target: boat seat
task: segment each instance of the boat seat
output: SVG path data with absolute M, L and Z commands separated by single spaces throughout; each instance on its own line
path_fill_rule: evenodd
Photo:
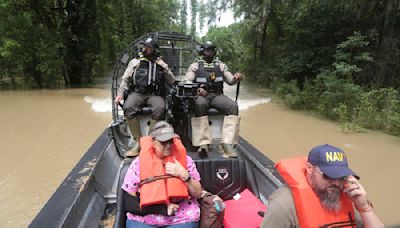
M 196 166 L 200 174 L 203 188 L 212 193 L 220 196 L 224 200 L 231 199 L 235 194 L 243 191 L 246 187 L 246 165 L 244 160 L 233 158 L 231 159 L 199 160 L 195 160 Z M 114 226 L 114 228 L 126 228 L 126 211 L 124 207 L 124 199 L 126 192 L 121 187 L 123 183 L 125 175 L 132 161 L 133 160 L 129 159 L 124 161 L 124 163 L 121 169 L 117 189 L 117 208 Z
M 126 211 L 124 207 L 124 200 L 125 194 L 127 194 L 121 187 L 123 183 L 125 175 L 132 161 L 131 159 L 126 159 L 128 160 L 124 160 L 124 163 L 120 171 L 120 174 L 118 182 L 117 191 L 117 208 L 115 220 L 114 224 L 114 228 L 125 228 L 126 226 Z
M 137 113 L 137 115 L 148 115 L 152 114 L 152 110 L 151 107 L 147 106 L 143 107 L 142 106 L 141 111 L 140 109 Z
M 223 159 L 201 160 L 195 160 L 196 166 L 200 174 L 201 178 L 201 183 L 204 189 L 212 193 L 220 196 L 224 200 L 230 199 L 237 193 L 243 191 L 246 187 L 247 182 L 246 179 L 246 165 L 244 160 L 239 159 L 235 158 L 229 159 Z
M 215 108 L 209 108 L 208 111 L 208 116 L 212 116 L 223 115 L 220 111 L 219 113 L 219 110 Z
M 141 132 L 141 135 L 147 135 L 149 130 L 149 126 L 152 119 L 152 110 L 150 106 L 144 106 L 146 107 L 142 107 L 140 111 L 137 112 L 137 119 L 139 120 Z

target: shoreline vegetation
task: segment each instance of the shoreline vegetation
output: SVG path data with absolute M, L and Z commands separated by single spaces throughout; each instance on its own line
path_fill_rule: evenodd
M 312 111 L 323 117 L 339 122 L 339 128 L 343 131 L 362 132 L 367 129 L 376 130 L 381 130 L 390 134 L 400 136 L 400 92 L 393 87 L 381 88 L 377 88 L 358 85 L 353 82 L 355 75 L 363 70 L 360 66 L 363 62 L 372 62 L 373 60 L 369 52 L 357 52 L 357 49 L 368 45 L 367 37 L 357 32 L 356 32 L 342 43 L 338 44 L 331 69 L 322 70 L 314 79 L 305 78 L 301 85 L 295 78 L 287 82 L 282 80 L 276 79 L 271 82 L 269 88 L 282 99 L 287 106 L 293 109 Z
M 272 93 L 279 98 L 278 102 L 283 104 L 290 109 L 305 111 L 314 114 L 318 117 L 334 121 L 343 132 L 354 133 L 352 132 L 361 133 L 370 130 L 377 130 L 391 135 L 400 136 L 400 110 L 399 92 L 392 88 L 388 88 L 369 90 L 360 90 L 351 97 L 354 99 L 350 104 L 345 102 L 352 99 L 346 99 L 342 100 L 335 98 L 329 96 L 329 92 L 319 94 L 310 93 L 306 90 L 301 91 L 295 85 L 296 81 L 291 81 L 293 82 L 276 84 L 276 87 L 271 89 Z

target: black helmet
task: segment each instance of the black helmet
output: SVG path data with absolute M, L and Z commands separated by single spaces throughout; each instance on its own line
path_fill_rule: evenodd
M 200 45 L 200 47 L 199 54 L 202 55 L 203 55 L 203 51 L 207 49 L 214 49 L 215 52 L 216 46 L 209 41 L 207 41 L 207 42 Z
M 156 40 L 153 38 L 149 37 L 147 38 L 146 38 L 139 43 L 145 45 L 146 45 L 151 47 L 155 49 L 158 48 L 158 44 Z

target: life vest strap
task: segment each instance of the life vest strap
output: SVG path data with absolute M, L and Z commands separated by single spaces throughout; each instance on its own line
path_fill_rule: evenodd
M 140 181 L 139 186 L 139 187 L 145 184 L 147 184 L 153 182 L 157 180 L 170 178 L 175 177 L 169 174 L 164 174 L 166 175 L 162 175 L 147 177 L 147 178 Z
M 350 227 L 355 228 L 356 226 L 355 220 L 354 219 L 351 213 L 348 213 L 349 219 L 348 221 L 338 222 L 333 223 L 329 224 L 326 224 L 320 227 L 321 228 L 333 228 Z

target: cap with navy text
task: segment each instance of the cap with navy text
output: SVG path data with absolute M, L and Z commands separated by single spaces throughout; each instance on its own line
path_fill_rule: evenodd
M 308 158 L 308 162 L 314 166 L 318 166 L 323 173 L 332 178 L 336 179 L 346 177 L 351 175 L 359 179 L 359 176 L 352 171 L 348 166 L 348 162 L 347 157 L 344 151 L 337 147 L 328 144 L 324 144 L 313 148 L 309 153 Z

